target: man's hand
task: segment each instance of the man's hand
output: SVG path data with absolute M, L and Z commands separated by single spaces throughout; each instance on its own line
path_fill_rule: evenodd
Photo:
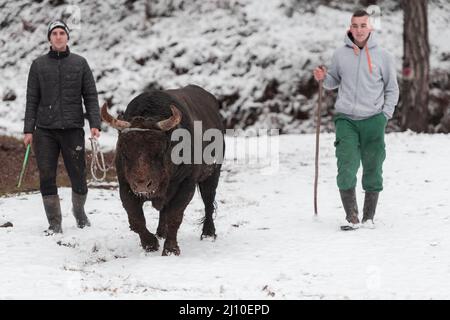
M 98 128 L 92 128 L 90 129 L 91 133 L 91 137 L 94 138 L 99 138 L 100 134 L 100 132 Z
M 23 143 L 24 141 L 24 143 L 26 147 L 30 144 L 32 143 L 33 135 L 32 133 L 25 133 Z
M 313 72 L 314 76 L 316 80 L 316 81 L 320 81 L 325 79 L 327 72 L 327 71 L 325 66 L 321 65 L 321 66 L 316 67 Z

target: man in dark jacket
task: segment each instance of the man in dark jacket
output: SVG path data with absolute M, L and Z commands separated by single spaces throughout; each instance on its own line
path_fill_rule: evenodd
M 69 29 L 63 21 L 55 21 L 49 24 L 47 37 L 51 44 L 50 52 L 33 61 L 29 74 L 27 88 L 27 96 L 24 126 L 24 142 L 26 146 L 31 143 L 36 157 L 40 178 L 40 189 L 43 199 L 44 207 L 49 223 L 48 234 L 61 233 L 61 211 L 56 182 L 57 162 L 61 152 L 72 186 L 72 195 L 73 213 L 79 228 L 91 225 L 84 211 L 87 193 L 84 130 L 84 119 L 82 103 L 83 98 L 92 137 L 99 137 L 100 126 L 101 122 L 99 112 L 98 97 L 94 79 L 87 61 L 81 56 L 71 53 L 67 45 L 69 38 Z

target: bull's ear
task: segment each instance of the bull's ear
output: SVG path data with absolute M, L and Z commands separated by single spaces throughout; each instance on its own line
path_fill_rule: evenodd
M 129 128 L 131 125 L 128 121 L 119 120 L 110 115 L 108 111 L 107 105 L 106 101 L 101 108 L 101 116 L 103 121 L 104 121 L 109 125 L 118 130 L 122 130 L 126 128 Z
M 170 105 L 171 110 L 173 115 L 169 118 L 158 122 L 157 125 L 158 128 L 163 131 L 167 131 L 173 128 L 181 122 L 182 115 L 180 111 L 173 105 Z

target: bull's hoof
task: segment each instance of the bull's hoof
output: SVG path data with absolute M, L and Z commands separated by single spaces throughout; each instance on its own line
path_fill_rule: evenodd
M 163 256 L 168 256 L 172 255 L 179 256 L 180 254 L 180 250 L 177 246 L 176 248 L 169 248 L 171 249 L 166 248 L 163 250 L 162 255 Z
M 166 256 L 173 255 L 179 256 L 180 254 L 180 249 L 177 244 L 171 245 L 167 245 L 167 241 L 164 246 L 163 253 L 162 251 L 162 256 Z
M 149 252 L 158 251 L 159 247 L 159 243 L 157 238 L 155 236 L 151 235 L 152 236 L 145 237 L 145 239 L 141 239 L 141 244 L 143 248 L 146 252 Z
M 217 236 L 215 233 L 211 234 L 202 233 L 200 240 L 207 239 L 212 239 L 214 241 L 216 240 Z
M 141 243 L 141 244 L 143 248 L 146 252 L 151 252 L 158 251 L 159 247 L 159 244 L 154 245 L 144 244 Z
M 215 228 L 214 223 L 211 221 L 213 220 L 206 220 L 204 223 L 202 231 L 201 240 L 202 240 L 205 238 L 211 238 L 214 240 L 216 239 Z

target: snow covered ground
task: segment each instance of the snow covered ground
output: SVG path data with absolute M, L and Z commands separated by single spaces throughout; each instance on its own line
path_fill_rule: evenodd
M 406 132 L 387 135 L 387 158 L 384 169 L 385 190 L 380 197 L 375 230 L 339 231 L 339 225 L 344 215 L 335 183 L 335 160 L 332 134 L 322 134 L 320 154 L 319 217 L 313 218 L 314 134 L 279 136 L 279 171 L 274 175 L 265 175 L 261 170 L 264 166 L 226 163 L 218 191 L 218 210 L 215 221 L 218 236 L 216 241 L 200 240 L 201 226 L 197 223 L 203 215 L 203 205 L 198 194 L 187 208 L 179 234 L 180 256 L 161 257 L 161 252 L 145 253 L 139 245 L 138 236 L 129 230 L 125 212 L 121 206 L 117 190 L 90 189 L 87 205 L 93 227 L 82 230 L 77 229 L 70 211 L 70 189 L 61 189 L 64 235 L 45 238 L 41 233 L 47 226 L 39 193 L 0 198 L 0 219 L 12 220 L 14 228 L 0 229 L 0 273 L 2 277 L 0 299 L 20 298 L 143 299 L 400 299 L 450 299 L 450 181 L 449 177 L 450 135 L 420 135 Z M 156 230 L 158 216 L 155 210 L 146 204 L 147 225 L 152 232 Z M 363 194 L 359 184 L 357 193 L 361 209 Z

